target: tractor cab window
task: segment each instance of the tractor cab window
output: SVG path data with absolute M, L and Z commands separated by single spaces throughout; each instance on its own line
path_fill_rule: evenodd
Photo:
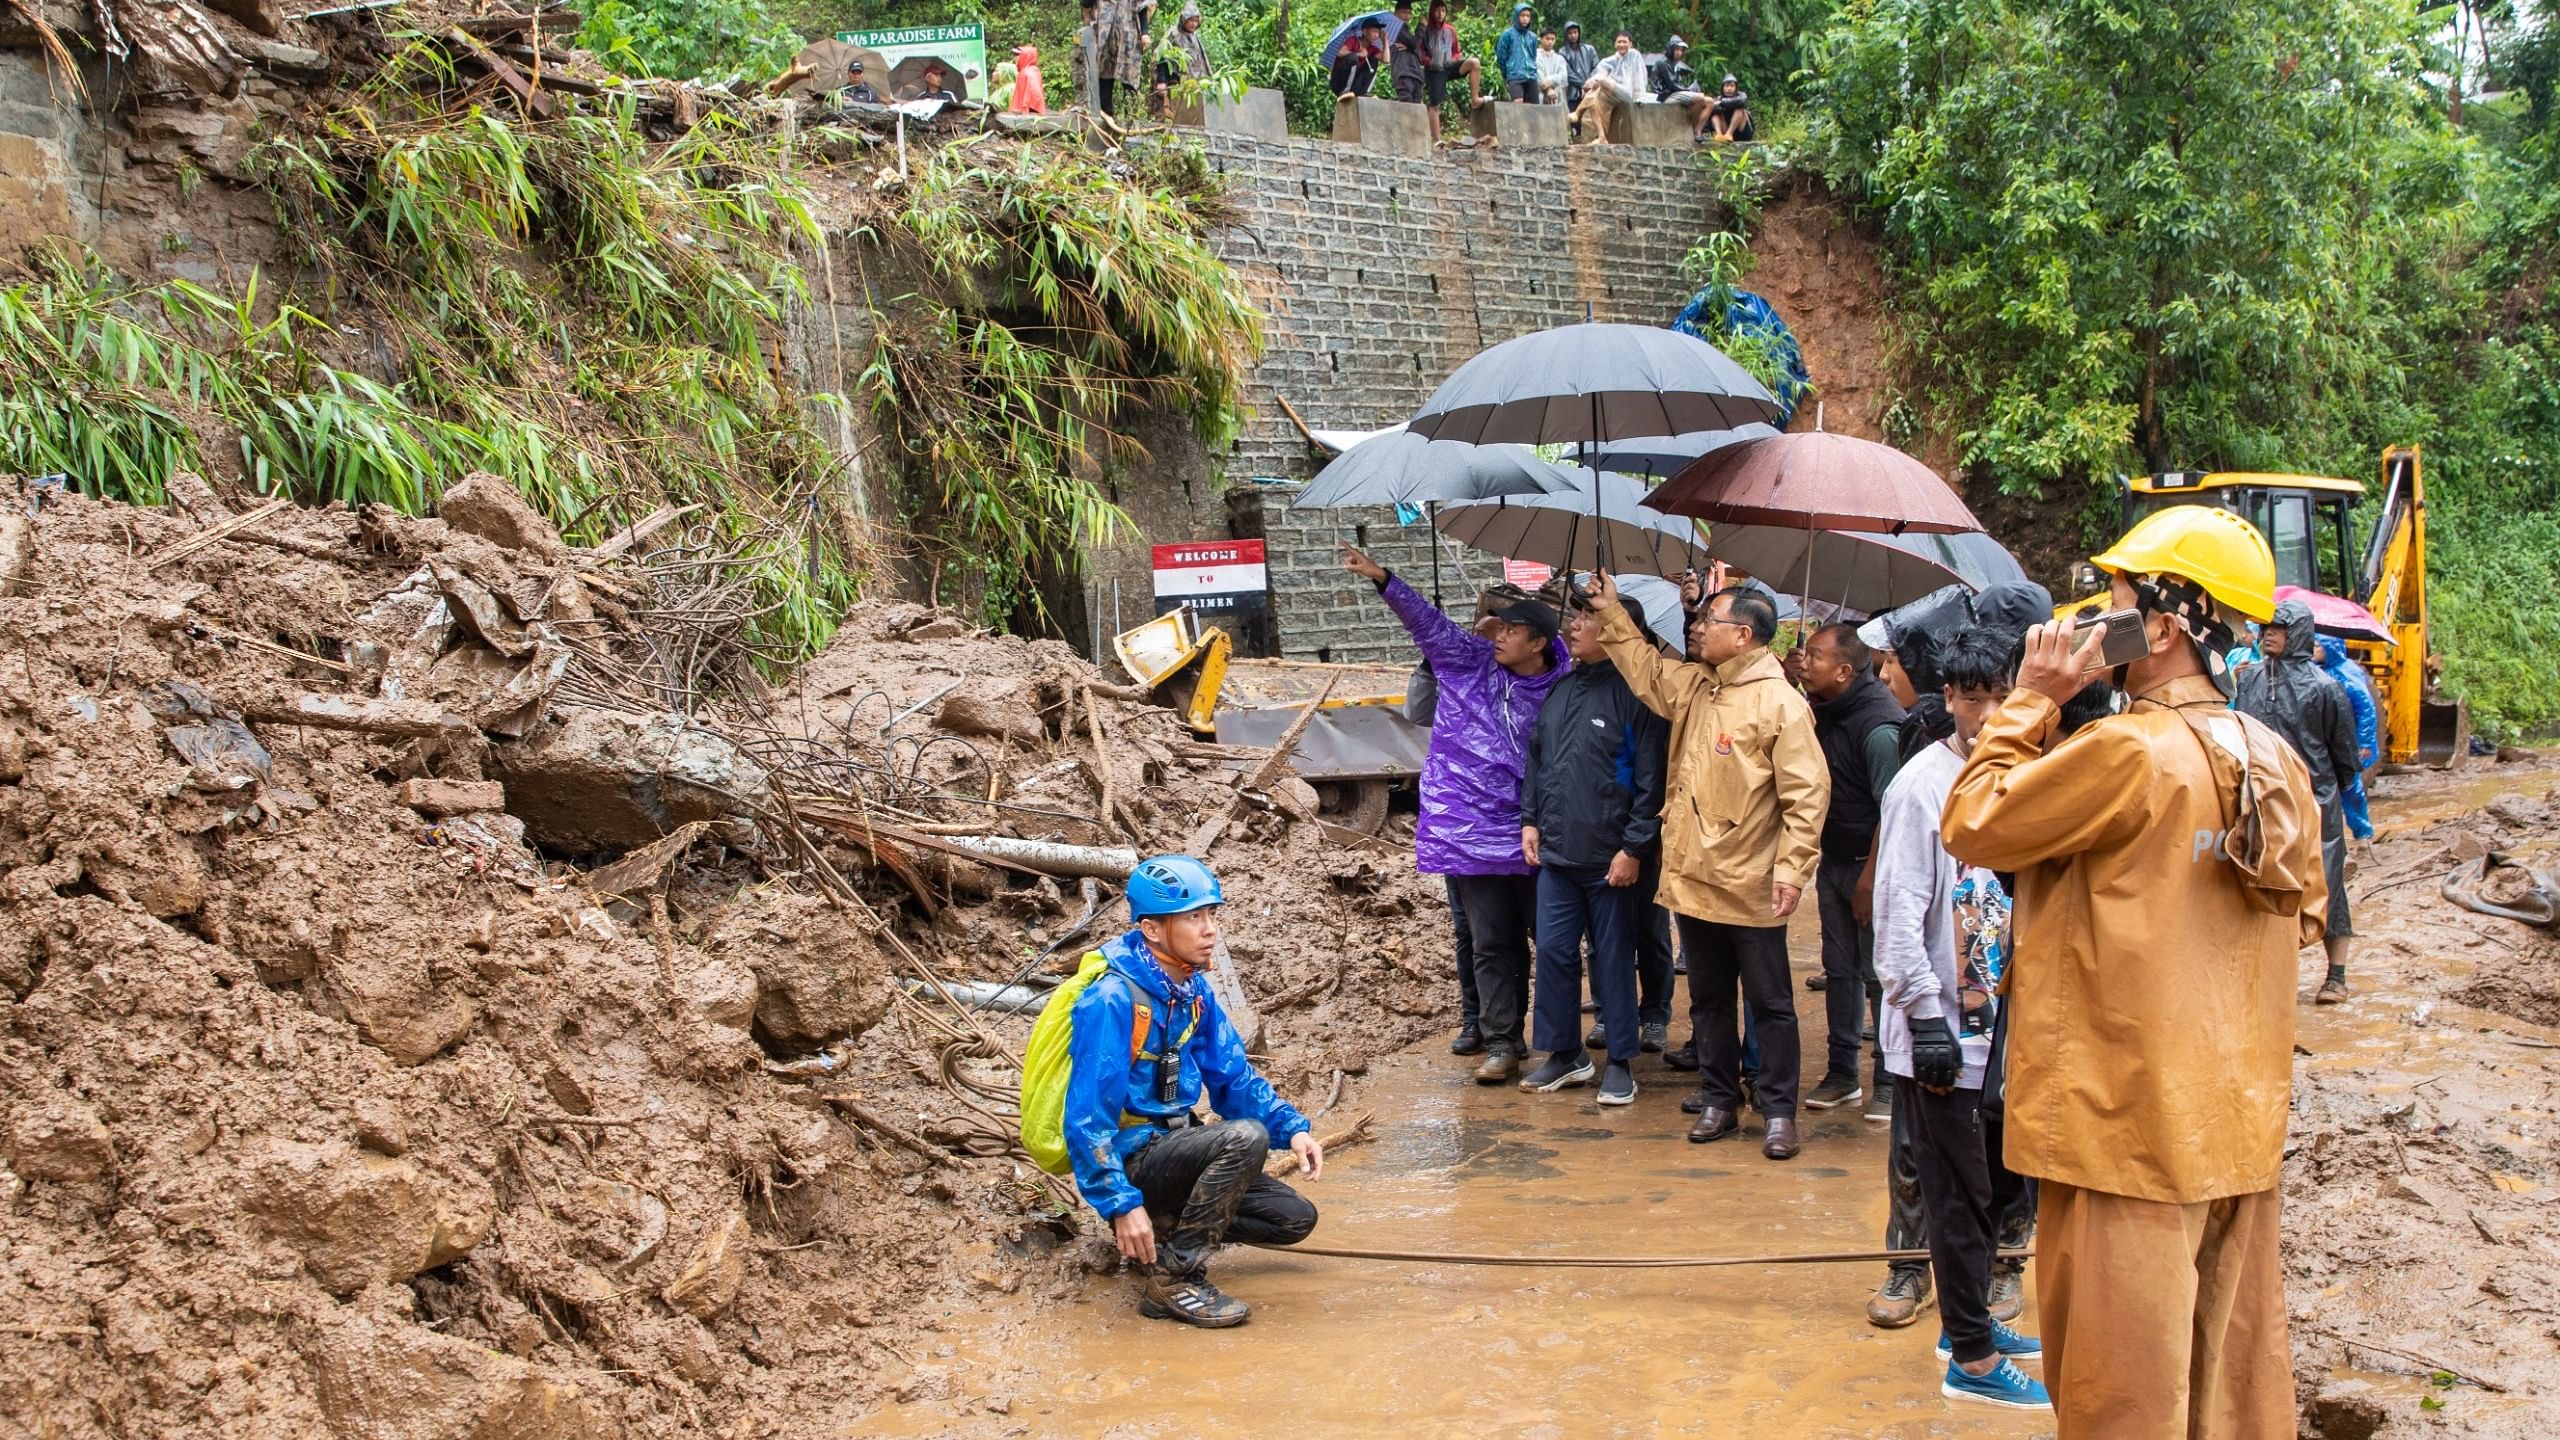
M 2266 535 L 2273 549 L 2278 583 L 2317 590 L 2324 589 L 2318 574 L 2308 495 L 2298 492 L 2257 492 L 2251 518 Z

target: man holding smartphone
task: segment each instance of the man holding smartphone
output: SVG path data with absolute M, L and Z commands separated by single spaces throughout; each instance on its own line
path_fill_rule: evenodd
M 2302 759 L 2265 725 L 2230 710 L 2215 673 L 2235 616 L 2271 617 L 2275 567 L 2267 540 L 2238 515 L 2185 504 L 2154 512 L 2093 563 L 2111 576 L 2114 608 L 2137 612 L 2142 650 L 2114 675 L 2131 708 L 2096 719 L 2052 748 L 2062 705 L 2082 692 L 2103 654 L 2106 626 L 2074 643 L 2072 627 L 2055 621 L 2030 631 L 2015 687 L 1985 723 L 1945 802 L 1940 835 L 1955 862 L 2014 874 L 2016 963 L 2009 971 L 2004 1160 L 2040 1184 L 2036 1271 L 2044 1362 L 2061 1440 L 2124 1434 L 2226 1440 L 2292 1433 L 2295 1406 L 2279 1245 L 2281 1175 L 2292 1071 L 2295 951 L 2322 934 L 2328 898 L 2318 856 L 2319 809 Z

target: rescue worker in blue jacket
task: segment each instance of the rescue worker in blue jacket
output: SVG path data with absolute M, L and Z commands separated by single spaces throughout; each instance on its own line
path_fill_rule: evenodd
M 1549 1058 L 1519 1083 L 1532 1091 L 1550 1092 L 1589 1081 L 1595 1069 L 1579 1030 L 1583 941 L 1590 938 L 1591 989 L 1599 1001 L 1608 1053 L 1598 1103 L 1631 1105 L 1637 1092 L 1631 1069 L 1640 1044 L 1637 961 L 1650 898 L 1640 885 L 1645 869 L 1657 861 L 1666 781 L 1669 725 L 1638 700 L 1601 645 L 1599 620 L 1587 606 L 1576 605 L 1564 631 L 1572 666 L 1548 693 L 1529 741 L 1522 785 L 1523 851 L 1539 868 L 1534 1042 Z M 1641 637 L 1652 638 L 1630 611 Z
M 1297 1152 L 1310 1182 L 1320 1178 L 1324 1156 L 1304 1115 L 1281 1098 L 1250 1063 L 1242 1040 L 1211 994 L 1206 978 L 1217 946 L 1222 887 L 1202 861 L 1187 855 L 1163 855 L 1141 862 L 1126 892 L 1135 927 L 1102 949 L 1108 968 L 1078 996 L 1073 1010 L 1063 1132 L 1079 1191 L 1111 1225 L 1120 1255 L 1145 1268 L 1140 1313 L 1211 1329 L 1241 1325 L 1250 1307 L 1220 1292 L 1206 1278 L 1207 1255 L 1221 1243 L 1294 1244 L 1312 1233 L 1317 1209 L 1288 1185 L 1263 1173 L 1268 1151 Z M 1204 1123 L 1195 1110 L 1204 1098 L 1221 1119 Z

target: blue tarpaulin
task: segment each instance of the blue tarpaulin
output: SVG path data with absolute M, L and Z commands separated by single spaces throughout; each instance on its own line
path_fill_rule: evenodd
M 1698 291 L 1672 322 L 1671 328 L 1715 343 L 1728 335 L 1761 338 L 1780 364 L 1780 373 L 1769 387 L 1783 409 L 1776 425 L 1783 429 L 1802 396 L 1811 388 L 1801 351 L 1786 323 L 1768 301 L 1753 292 L 1730 289 L 1723 332 L 1715 332 L 1704 322 L 1717 292 L 1714 286 Z

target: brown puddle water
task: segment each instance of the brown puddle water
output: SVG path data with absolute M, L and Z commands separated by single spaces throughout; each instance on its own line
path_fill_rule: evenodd
M 897 1388 L 917 1396 L 847 1425 L 858 1435 L 1375 1436 L 1403 1426 L 1420 1435 L 1635 1437 L 1674 1434 L 1931 1437 L 2050 1435 L 2051 1422 L 1941 1398 L 1934 1308 L 1901 1332 L 1872 1329 L 1862 1311 L 1882 1264 L 1680 1270 L 1558 1270 L 1380 1263 L 1230 1249 L 1212 1265 L 1218 1283 L 1255 1307 L 1249 1325 L 1206 1333 L 1138 1317 L 1127 1277 L 1092 1278 L 1075 1304 L 1024 1323 L 1025 1301 L 948 1321 Z M 1308 1192 L 1323 1210 L 1313 1244 L 1459 1253 L 1711 1255 L 1880 1249 L 1886 1128 L 1850 1110 L 1804 1114 L 1804 1153 L 1783 1165 L 1761 1157 L 1755 1115 L 1742 1136 L 1693 1147 L 1678 1103 L 1693 1080 L 1643 1056 L 1634 1106 L 1602 1110 L 1588 1088 L 1543 1096 L 1469 1083 L 1466 1060 L 1422 1049 L 1382 1060 L 1346 1107 L 1376 1111 L 1378 1139 L 1340 1153 Z M 1798 1008 L 1812 1079 L 1822 1069 L 1821 996 L 1802 991 L 1814 928 L 1809 915 L 1797 923 Z

